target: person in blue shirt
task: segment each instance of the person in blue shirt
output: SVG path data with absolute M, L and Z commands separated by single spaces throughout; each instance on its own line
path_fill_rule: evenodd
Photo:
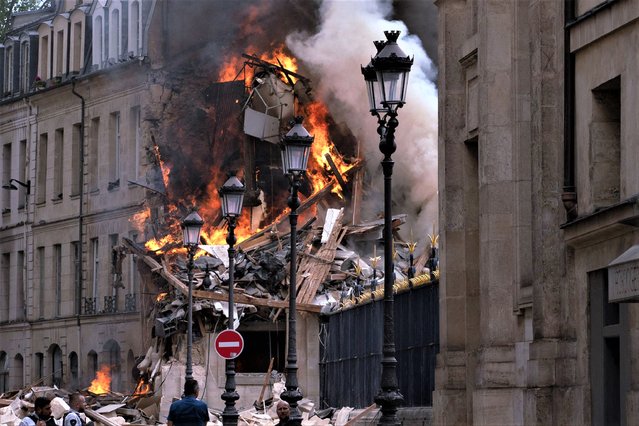
M 184 395 L 181 399 L 176 401 L 171 404 L 167 420 L 167 426 L 205 426 L 209 420 L 209 414 L 207 404 L 197 398 L 199 394 L 199 385 L 197 381 L 193 379 L 186 379 L 184 386 Z

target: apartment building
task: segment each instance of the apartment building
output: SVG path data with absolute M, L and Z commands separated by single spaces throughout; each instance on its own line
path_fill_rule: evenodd
M 149 103 L 147 28 L 155 1 L 64 1 L 54 2 L 50 9 L 22 13 L 14 17 L 13 29 L 0 48 L 2 62 L 0 112 L 0 140 L 2 145 L 0 243 L 0 392 L 36 383 L 77 388 L 87 386 L 103 363 L 112 368 L 113 390 L 130 391 L 136 386 L 130 373 L 137 357 L 146 351 L 141 319 L 140 278 L 132 255 L 116 263 L 113 250 L 124 236 L 133 240 L 144 237 L 129 221 L 144 199 L 145 174 L 149 164 L 145 151 L 143 106 Z
M 439 0 L 440 112 L 439 154 L 441 251 L 440 324 L 441 350 L 438 357 L 434 410 L 437 424 L 532 424 L 629 425 L 639 423 L 637 336 L 637 295 L 637 198 L 639 183 L 637 170 L 636 111 L 639 75 L 635 53 L 639 12 L 639 2 L 632 0 L 509 1 Z

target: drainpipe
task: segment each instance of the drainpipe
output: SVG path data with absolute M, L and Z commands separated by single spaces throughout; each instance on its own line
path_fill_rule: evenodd
M 574 114 L 575 92 L 574 56 L 571 52 L 570 45 L 570 24 L 574 21 L 575 7 L 575 0 L 566 0 L 564 3 L 564 113 L 564 182 L 563 191 L 561 197 L 566 213 L 567 223 L 576 219 L 578 215 L 577 204 L 577 194 L 575 186 L 574 165 Z
M 76 78 L 72 76 L 72 93 L 81 100 L 81 115 L 79 148 L 80 150 L 79 156 L 80 160 L 79 173 L 79 187 L 80 191 L 78 219 L 78 264 L 76 265 L 77 271 L 76 306 L 76 311 L 77 325 L 80 326 L 80 319 L 83 283 L 82 267 L 83 263 L 83 219 L 84 213 L 83 209 L 84 201 L 84 167 L 85 163 L 84 152 L 85 113 L 85 98 L 75 91 L 76 82 Z

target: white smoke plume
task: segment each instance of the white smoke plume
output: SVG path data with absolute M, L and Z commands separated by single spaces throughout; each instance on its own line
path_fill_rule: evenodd
M 395 163 L 393 175 L 393 214 L 408 213 L 408 225 L 416 241 L 424 241 L 427 233 L 433 233 L 437 228 L 437 93 L 433 80 L 435 73 L 432 62 L 427 55 L 419 38 L 409 34 L 407 26 L 402 22 L 388 18 L 392 12 L 391 0 L 325 0 L 320 3 L 320 24 L 317 34 L 296 33 L 287 36 L 287 45 L 304 66 L 322 78 L 314 80 L 315 92 L 328 106 L 334 119 L 348 126 L 361 143 L 361 155 L 366 159 L 369 173 L 373 173 L 373 180 L 379 190 L 371 201 L 375 203 L 368 211 L 375 213 L 383 212 L 383 176 L 379 162 L 383 157 L 378 148 L 377 121 L 369 113 L 365 83 L 359 65 L 366 65 L 375 54 L 374 40 L 385 40 L 384 31 L 395 30 L 402 31 L 398 43 L 404 52 L 414 57 L 414 63 L 410 73 L 407 102 L 399 112 L 399 126 L 396 133 L 397 150 L 393 156 Z

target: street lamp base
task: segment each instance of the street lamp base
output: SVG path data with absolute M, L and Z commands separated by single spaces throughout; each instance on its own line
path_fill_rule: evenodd
M 299 389 L 299 388 L 295 388 L 291 390 L 285 390 L 281 395 L 281 399 L 285 401 L 289 404 L 290 408 L 290 415 L 288 424 L 295 426 L 301 425 L 302 420 L 302 416 L 300 411 L 298 407 L 298 402 L 304 397 Z
M 379 405 L 382 415 L 378 424 L 381 425 L 400 425 L 401 423 L 397 416 L 398 407 L 403 404 L 404 398 L 402 394 L 396 389 L 389 390 L 381 390 L 375 398 L 375 402 Z
M 225 401 L 226 405 L 222 414 L 222 420 L 223 426 L 237 426 L 238 422 L 239 414 L 235 406 L 235 402 L 239 399 L 239 394 L 235 391 L 230 392 L 226 391 L 222 394 L 221 399 Z

